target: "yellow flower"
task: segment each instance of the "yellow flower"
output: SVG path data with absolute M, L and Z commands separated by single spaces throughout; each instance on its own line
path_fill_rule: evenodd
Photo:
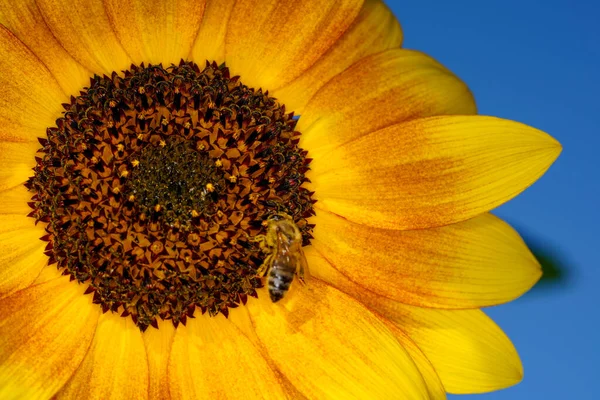
M 476 115 L 475 104 L 467 87 L 444 67 L 423 53 L 401 49 L 402 29 L 380 0 L 307 1 L 95 0 L 0 1 L 0 238 L 0 398 L 206 398 L 412 399 L 445 397 L 445 393 L 478 393 L 511 386 L 522 378 L 522 365 L 510 340 L 479 308 L 509 301 L 526 292 L 542 275 L 539 266 L 516 232 L 487 212 L 517 195 L 542 175 L 560 153 L 560 145 L 545 133 L 515 122 Z M 297 244 L 302 240 L 311 275 L 304 286 L 295 281 L 282 301 L 272 302 L 256 273 L 263 260 Z M 277 212 L 292 216 L 300 239 L 271 231 L 280 247 L 268 247 L 262 239 Z

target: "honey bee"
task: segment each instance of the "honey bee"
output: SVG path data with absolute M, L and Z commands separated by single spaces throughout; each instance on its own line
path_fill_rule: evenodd
M 309 275 L 307 262 L 302 247 L 302 234 L 290 215 L 283 213 L 277 213 L 267 218 L 267 231 L 265 235 L 258 235 L 251 239 L 259 243 L 261 250 L 268 254 L 256 275 L 263 278 L 268 271 L 268 288 L 271 301 L 276 302 L 282 299 L 288 290 L 296 274 L 300 283 L 305 284 L 305 276 Z

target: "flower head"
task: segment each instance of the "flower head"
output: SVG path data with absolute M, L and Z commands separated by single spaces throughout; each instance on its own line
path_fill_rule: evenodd
M 540 277 L 539 265 L 514 230 L 487 212 L 515 196 L 541 176 L 559 154 L 560 146 L 545 133 L 512 121 L 478 116 L 469 89 L 457 78 L 429 56 L 401 48 L 402 34 L 397 21 L 380 1 L 305 2 L 201 1 L 99 1 L 27 0 L 16 5 L 0 1 L 0 121 L 0 187 L 3 203 L 0 226 L 4 256 L 0 261 L 0 397 L 133 398 L 444 398 L 446 392 L 471 393 L 503 388 L 521 380 L 522 367 L 511 342 L 478 308 L 512 300 L 528 290 Z

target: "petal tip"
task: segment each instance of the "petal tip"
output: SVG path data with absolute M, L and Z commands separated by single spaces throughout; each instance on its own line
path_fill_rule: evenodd
M 556 160 L 561 153 L 563 149 L 562 145 L 559 141 L 549 134 L 543 131 L 539 131 L 543 134 L 543 137 L 539 144 L 540 144 L 539 149 L 541 151 L 543 151 L 549 155 L 552 155 L 552 161 Z
M 492 391 L 495 390 L 505 389 L 516 385 L 522 381 L 524 377 L 524 371 L 522 363 L 518 354 L 514 360 L 513 369 L 506 374 L 505 379 L 497 388 L 492 388 Z
M 522 272 L 522 291 L 521 295 L 527 292 L 536 285 L 543 275 L 543 270 L 541 265 L 539 261 L 535 255 L 527 248 L 528 253 L 531 260 L 529 263 L 524 263 L 523 268 L 526 270 Z M 516 298 L 520 296 L 514 297 Z

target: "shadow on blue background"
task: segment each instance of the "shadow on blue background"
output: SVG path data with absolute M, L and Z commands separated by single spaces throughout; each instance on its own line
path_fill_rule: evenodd
M 567 259 L 560 246 L 553 242 L 542 237 L 530 235 L 517 224 L 511 224 L 517 229 L 532 252 L 540 263 L 543 274 L 540 280 L 531 291 L 536 292 L 550 290 L 562 290 L 568 288 L 570 285 L 575 283 L 574 271 L 570 267 L 573 263 Z
M 566 266 L 567 279 L 564 284 L 542 284 L 515 302 L 486 310 L 511 338 L 519 351 L 525 368 L 525 379 L 519 385 L 499 392 L 467 397 L 487 399 L 596 399 L 596 383 L 600 376 L 598 334 L 600 329 L 598 305 L 600 278 L 597 259 L 600 245 L 598 208 L 600 204 L 599 176 L 600 122 L 600 45 L 600 3 L 588 2 L 515 0 L 467 1 L 439 1 L 386 1 L 404 27 L 405 47 L 424 51 L 438 59 L 466 82 L 475 94 L 480 114 L 493 115 L 526 123 L 549 133 L 563 144 L 564 152 L 543 178 L 517 198 L 496 210 L 495 214 L 514 224 L 538 247 L 549 254 L 556 254 Z

